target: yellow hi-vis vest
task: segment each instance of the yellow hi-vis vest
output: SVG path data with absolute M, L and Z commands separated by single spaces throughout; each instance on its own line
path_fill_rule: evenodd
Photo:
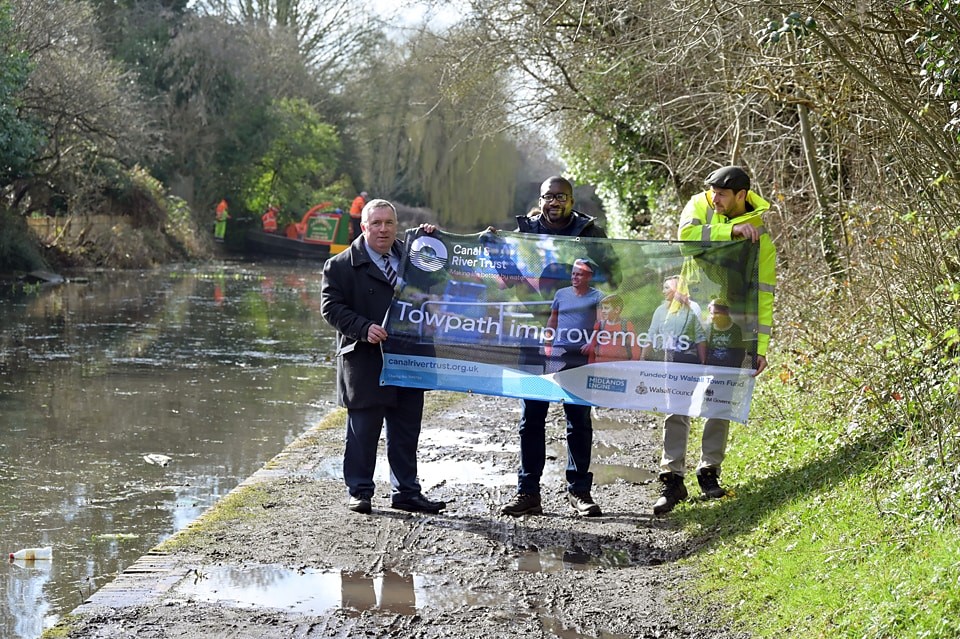
M 772 331 L 773 315 L 773 303 L 776 281 L 776 251 L 769 234 L 763 225 L 762 214 L 769 209 L 770 204 L 750 189 L 747 195 L 746 201 L 748 210 L 741 216 L 731 219 L 714 210 L 711 191 L 706 191 L 692 197 L 682 211 L 679 222 L 678 239 L 682 241 L 732 241 L 732 226 L 743 223 L 751 223 L 760 230 L 758 258 L 758 319 L 757 354 L 765 356 Z

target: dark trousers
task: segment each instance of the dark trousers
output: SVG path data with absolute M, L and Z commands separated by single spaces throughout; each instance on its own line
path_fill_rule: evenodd
M 399 390 L 397 406 L 380 406 L 364 409 L 348 409 L 345 448 L 343 462 L 343 475 L 349 494 L 353 496 L 373 496 L 375 488 L 374 475 L 377 457 L 378 443 L 382 426 L 386 423 L 386 453 L 389 466 L 393 500 L 404 499 L 421 494 L 421 487 L 417 478 L 417 451 L 423 408 L 423 390 L 403 388 Z
M 529 494 L 540 494 L 540 482 L 546 459 L 545 424 L 550 402 L 537 400 L 521 400 L 522 416 L 519 423 L 520 449 L 520 469 L 518 475 L 518 492 Z M 591 406 L 564 403 L 563 407 L 566 417 L 567 462 L 566 473 L 567 489 L 573 492 L 588 492 L 592 485 L 592 475 L 589 471 L 592 443 Z

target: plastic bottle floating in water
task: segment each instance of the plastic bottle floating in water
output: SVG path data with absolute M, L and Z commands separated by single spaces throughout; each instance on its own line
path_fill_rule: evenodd
M 22 549 L 16 552 L 8 554 L 11 561 L 16 560 L 52 560 L 52 547 L 48 546 L 46 547 Z

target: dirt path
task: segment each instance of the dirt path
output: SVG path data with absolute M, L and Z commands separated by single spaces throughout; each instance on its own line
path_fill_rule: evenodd
M 678 596 L 680 580 L 691 578 L 675 561 L 690 551 L 690 542 L 666 519 L 649 515 L 656 488 L 649 481 L 658 456 L 659 435 L 656 416 L 627 411 L 595 410 L 594 498 L 605 510 L 602 518 L 577 519 L 564 502 L 562 471 L 564 460 L 562 412 L 554 405 L 548 426 L 548 469 L 543 485 L 545 515 L 514 519 L 497 515 L 497 508 L 515 491 L 517 400 L 457 394 L 430 393 L 421 446 L 421 479 L 426 493 L 451 504 L 440 516 L 412 515 L 389 509 L 388 482 L 380 476 L 372 516 L 347 512 L 342 481 L 337 479 L 343 427 L 312 429 L 231 495 L 247 505 L 228 516 L 206 516 L 184 540 L 190 543 L 172 553 L 147 555 L 77 610 L 68 637 L 209 638 L 367 637 L 474 638 L 687 638 L 740 639 L 746 635 L 715 626 L 708 611 Z

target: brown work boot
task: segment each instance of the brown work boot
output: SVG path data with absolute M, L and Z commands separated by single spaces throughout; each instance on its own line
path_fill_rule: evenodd
M 719 468 L 705 467 L 697 471 L 697 479 L 704 499 L 718 499 L 727 495 L 727 491 L 719 485 L 719 479 L 720 473 Z
M 661 483 L 660 497 L 655 503 L 653 509 L 653 514 L 658 515 L 668 513 L 680 502 L 684 500 L 688 497 L 688 492 L 684 484 L 684 476 L 675 473 L 669 472 L 658 475 Z
M 530 514 L 542 514 L 543 512 L 541 499 L 540 495 L 522 493 L 518 493 L 513 499 L 502 506 L 500 510 L 501 514 L 517 517 Z

